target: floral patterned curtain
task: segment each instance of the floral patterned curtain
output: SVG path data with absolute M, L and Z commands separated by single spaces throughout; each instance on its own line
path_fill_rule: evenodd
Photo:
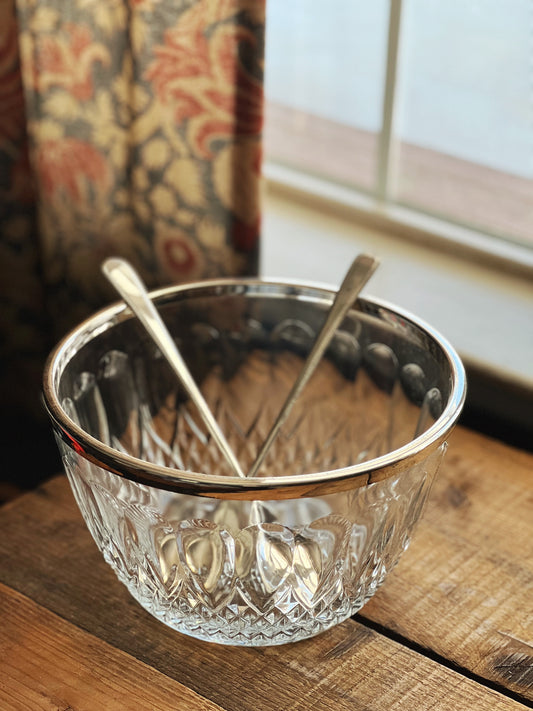
M 257 272 L 260 222 L 259 201 L 263 83 L 264 0 L 6 0 L 0 4 L 0 392 L 3 402 L 36 410 L 44 356 L 53 343 L 70 327 L 115 296 L 99 272 L 102 259 L 111 254 L 126 256 L 137 267 L 150 287 L 220 275 L 253 274 Z

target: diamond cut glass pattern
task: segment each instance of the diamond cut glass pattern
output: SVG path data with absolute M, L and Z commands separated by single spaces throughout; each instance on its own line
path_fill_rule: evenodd
M 319 507 L 314 499 L 274 501 L 265 502 L 270 515 L 285 523 L 247 523 L 248 516 L 240 501 L 223 501 L 170 493 L 118 478 L 103 469 L 76 457 L 65 449 L 64 463 L 77 501 L 95 541 L 121 581 L 144 607 L 165 623 L 181 631 L 212 641 L 257 645 L 293 641 L 321 631 L 355 613 L 377 589 L 409 543 L 411 530 L 420 514 L 442 454 L 441 447 L 426 462 L 401 475 L 349 492 L 322 497 Z M 318 508 L 330 513 L 314 518 Z
M 118 318 L 111 327 L 96 328 L 79 349 L 70 349 L 56 381 L 58 402 L 67 418 L 116 453 L 115 474 L 94 456 L 84 457 L 83 446 L 55 429 L 64 464 L 79 508 L 102 555 L 139 603 L 165 624 L 195 637 L 227 644 L 266 645 L 298 640 L 321 632 L 352 615 L 374 594 L 407 546 L 446 447 L 444 439 L 404 466 L 375 481 L 347 478 L 337 491 L 267 497 L 197 494 L 184 486 L 169 490 L 130 479 L 119 458 L 123 453 L 173 470 L 225 477 L 231 474 L 196 413 L 155 348 L 142 337 L 133 318 Z M 352 310 L 299 400 L 259 473 L 273 478 L 337 470 L 370 461 L 406 445 L 437 422 L 450 396 L 450 378 L 439 348 L 387 309 L 372 309 L 372 314 Z M 164 301 L 162 312 L 219 423 L 245 470 L 250 467 L 298 372 L 324 317 L 327 301 L 280 298 L 273 285 L 271 294 L 218 293 Z

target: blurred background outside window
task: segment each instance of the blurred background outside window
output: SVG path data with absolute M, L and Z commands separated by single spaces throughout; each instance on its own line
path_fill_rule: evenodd
M 486 235 L 533 248 L 533 3 L 529 0 L 377 0 L 332 0 L 326 3 L 313 0 L 268 0 L 266 43 L 266 100 L 265 151 L 267 160 L 359 191 L 386 204 L 404 206 L 478 231 Z

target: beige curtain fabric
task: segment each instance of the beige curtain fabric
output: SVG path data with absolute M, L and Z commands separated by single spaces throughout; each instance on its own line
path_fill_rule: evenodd
M 257 274 L 260 224 L 259 197 L 263 87 L 264 0 L 16 0 L 0 3 L 0 345 L 1 351 L 0 392 L 3 402 L 35 411 L 45 353 L 70 326 L 115 297 L 99 272 L 102 259 L 117 253 L 130 259 L 151 287 L 221 275 Z

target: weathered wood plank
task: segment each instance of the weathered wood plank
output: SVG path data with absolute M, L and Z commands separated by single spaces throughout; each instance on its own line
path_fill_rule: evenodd
M 0 608 L 2 612 L 2 623 L 0 627 L 0 648 L 2 661 L 0 665 L 0 708 L 6 711 L 49 711 L 54 708 L 60 711 L 93 711 L 98 708 L 113 711 L 132 709 L 140 711 L 174 711 L 178 708 L 194 711 L 220 711 L 220 707 L 147 665 L 85 632 L 22 595 L 0 584 Z
M 362 610 L 360 618 L 372 620 L 486 679 L 499 683 L 528 699 L 533 700 L 533 456 L 458 427 L 452 438 L 449 451 L 430 497 L 427 509 L 417 531 L 412 545 L 376 596 Z
M 228 710 L 300 711 L 327 708 L 336 711 L 416 709 L 424 710 L 473 709 L 499 711 L 524 708 L 522 704 L 505 697 L 351 620 L 316 638 L 292 645 L 262 649 L 226 648 L 187 638 L 163 626 L 138 606 L 102 559 L 86 529 L 64 478 L 58 478 L 39 490 L 11 504 L 0 513 L 0 576 L 4 582 L 97 637 L 133 656 Z

